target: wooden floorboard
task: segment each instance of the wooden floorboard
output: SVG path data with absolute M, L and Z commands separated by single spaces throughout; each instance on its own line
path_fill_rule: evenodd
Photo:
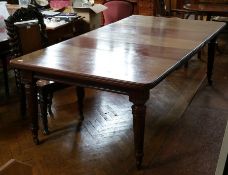
M 37 175 L 69 175 L 73 174 L 86 175 L 114 175 L 118 174 L 123 175 L 191 175 L 214 174 L 217 164 L 218 157 L 228 116 L 228 71 L 227 49 L 223 49 L 224 53 L 220 55 L 217 54 L 215 71 L 214 72 L 214 84 L 212 87 L 208 86 L 205 80 L 206 64 L 204 56 L 202 60 L 195 58 L 190 61 L 188 69 L 181 67 L 150 92 L 150 98 L 147 104 L 147 111 L 145 133 L 145 155 L 142 170 L 138 171 L 135 166 L 131 106 L 127 96 L 94 90 L 86 89 L 85 107 L 84 111 L 85 119 L 80 126 L 77 104 L 74 87 L 57 92 L 54 96 L 52 109 L 54 114 L 48 118 L 51 134 L 47 136 L 42 135 L 42 127 L 40 131 L 40 138 L 42 143 L 38 146 L 34 145 L 31 138 L 28 119 L 22 120 L 19 115 L 19 104 L 13 80 L 13 75 L 11 75 L 11 96 L 9 99 L 5 98 L 1 87 L 0 93 L 1 97 L 0 108 L 0 166 L 12 158 L 32 165 L 34 174 Z

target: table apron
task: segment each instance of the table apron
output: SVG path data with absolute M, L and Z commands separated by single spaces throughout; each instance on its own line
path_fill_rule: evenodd
M 118 82 L 103 80 L 95 80 L 97 81 L 92 80 L 92 78 L 89 79 L 65 77 L 61 77 L 56 75 L 45 74 L 34 72 L 33 71 L 33 75 L 34 79 L 39 79 L 52 80 L 56 82 L 65 84 L 74 85 L 82 87 L 96 89 L 104 91 L 113 92 L 115 93 L 128 95 L 136 91 L 148 91 L 152 88 L 150 88 L 147 86 L 133 84 L 131 85 L 124 82 Z

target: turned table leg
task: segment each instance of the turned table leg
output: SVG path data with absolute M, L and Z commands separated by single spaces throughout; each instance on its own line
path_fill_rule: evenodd
M 213 38 L 208 44 L 208 55 L 207 70 L 207 76 L 209 85 L 212 85 L 212 75 L 214 60 L 215 53 L 216 43 L 216 38 Z
M 136 165 L 138 169 L 140 168 L 142 163 L 143 157 L 144 137 L 145 119 L 146 112 L 146 108 L 145 104 L 146 102 L 149 98 L 149 91 L 145 92 L 135 92 L 131 94 L 130 93 L 129 100 L 133 103 L 132 107 L 133 121 L 134 139 L 135 153 L 136 161 Z
M 39 144 L 38 133 L 39 126 L 38 123 L 38 109 L 37 96 L 36 81 L 33 77 L 32 72 L 23 71 L 21 72 L 22 82 L 25 86 L 26 100 L 27 102 L 28 116 L 31 120 L 31 124 L 32 124 L 31 128 L 32 132 L 33 140 L 35 144 Z

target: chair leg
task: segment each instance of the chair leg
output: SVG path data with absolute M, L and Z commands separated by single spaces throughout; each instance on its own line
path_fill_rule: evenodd
M 80 118 L 80 121 L 83 121 L 84 120 L 83 107 L 83 102 L 85 94 L 85 90 L 84 87 L 76 87 L 77 96 L 78 100 L 78 106 Z
M 38 99 L 40 107 L 41 117 L 43 125 L 43 132 L 46 136 L 47 135 L 50 133 L 48 127 L 47 112 L 47 101 L 48 103 L 47 97 L 48 99 L 47 95 L 48 96 L 46 92 L 46 91 L 41 88 L 38 88 Z

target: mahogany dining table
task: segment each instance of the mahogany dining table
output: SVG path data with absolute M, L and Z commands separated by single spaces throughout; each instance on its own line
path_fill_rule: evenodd
M 205 20 L 211 20 L 211 17 L 214 16 L 228 16 L 228 4 L 223 4 L 207 3 L 197 3 L 195 4 L 185 4 L 183 7 L 183 9 L 195 12 L 199 15 L 203 15 L 207 16 L 207 19 Z
M 216 37 L 225 25 L 225 23 L 221 23 L 208 21 L 188 20 L 184 19 L 134 15 L 127 18 L 84 34 L 21 57 L 11 60 L 11 66 L 21 71 L 22 80 L 25 85 L 27 100 L 28 98 L 28 117 L 31 117 L 33 141 L 39 145 L 38 130 L 38 110 L 36 90 L 36 79 L 46 79 L 87 88 L 93 88 L 127 95 L 132 104 L 134 143 L 136 162 L 137 168 L 141 167 L 143 157 L 144 133 L 146 110 L 146 103 L 149 98 L 150 91 L 171 73 L 184 64 L 204 46 L 208 43 L 208 60 L 207 75 L 209 84 L 213 83 L 211 79 L 213 66 Z

